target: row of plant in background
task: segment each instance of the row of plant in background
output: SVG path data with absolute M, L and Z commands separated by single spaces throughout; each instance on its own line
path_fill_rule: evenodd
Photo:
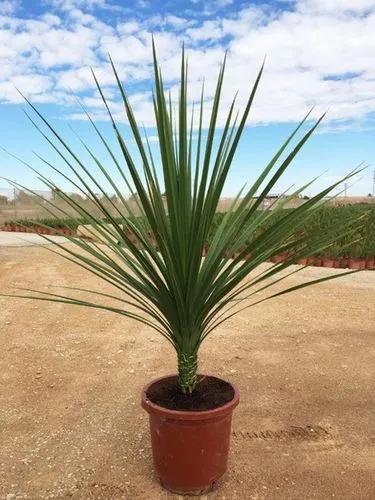
M 295 236 L 300 237 L 307 236 L 318 230 L 322 233 L 329 234 L 335 237 L 335 243 L 324 250 L 324 255 L 315 255 L 315 262 L 320 257 L 335 260 L 343 258 L 364 259 L 375 257 L 375 206 L 357 204 L 349 206 L 337 207 L 323 206 L 314 213 L 314 217 L 309 219 L 299 228 L 298 232 Z M 265 231 L 280 219 L 294 209 L 286 209 L 277 212 L 258 228 L 254 238 L 260 233 Z M 361 224 L 356 225 L 355 232 L 349 236 L 340 234 L 340 230 L 343 222 L 356 219 L 359 217 L 363 218 Z M 214 223 L 215 227 L 212 227 L 207 243 L 208 246 L 211 241 L 211 235 L 215 234 L 216 228 L 220 223 L 225 214 L 220 213 L 215 216 Z
M 351 259 L 361 261 L 370 260 L 370 266 L 375 254 L 375 206 L 358 204 L 349 206 L 337 207 L 323 206 L 299 230 L 298 236 L 308 235 L 318 230 L 325 233 L 334 234 L 337 241 L 324 251 L 324 255 L 314 255 L 307 263 L 314 265 L 324 265 L 323 259 L 332 262 L 326 267 L 350 267 L 347 261 Z M 78 226 L 88 224 L 86 220 L 77 218 L 65 219 L 44 218 L 35 220 L 29 219 L 19 219 L 5 223 L 2 229 L 10 231 L 51 233 L 50 229 L 69 234 L 74 234 Z M 337 228 L 342 227 L 342 223 L 346 220 L 350 220 L 363 216 L 363 223 L 356 228 L 356 232 L 349 237 L 340 235 Z M 266 222 L 257 229 L 256 237 L 261 231 L 265 231 L 292 209 L 286 209 L 275 213 Z M 206 243 L 206 249 L 210 245 L 212 238 L 226 213 L 216 213 Z M 284 259 L 286 255 L 273 257 L 275 259 Z M 121 219 L 116 217 L 116 222 L 121 223 Z
M 20 219 L 10 220 L 5 222 L 2 228 L 4 230 L 8 230 L 13 231 L 15 226 L 26 228 L 45 227 L 54 229 L 65 228 L 75 230 L 77 229 L 78 225 L 84 223 L 83 220 L 73 218 L 69 219 L 43 218 L 39 218 L 37 219 Z
M 51 218 L 23 219 L 17 219 L 6 221 L 0 229 L 4 231 L 13 231 L 28 232 L 25 230 L 29 228 L 32 229 L 42 228 L 49 229 L 68 229 L 75 232 L 80 225 L 90 224 L 90 221 L 80 218 L 70 218 L 60 219 L 49 217 Z M 123 222 L 123 218 L 117 217 L 113 219 L 120 224 Z M 103 218 L 103 222 L 109 222 L 109 221 Z
M 35 220 L 31 219 L 19 219 L 12 221 L 7 221 L 1 228 L 2 231 L 19 232 L 34 233 L 51 235 L 56 234 L 63 234 L 73 236 L 75 235 L 79 222 L 68 219 L 64 221 L 48 218 L 50 219 L 39 219 Z

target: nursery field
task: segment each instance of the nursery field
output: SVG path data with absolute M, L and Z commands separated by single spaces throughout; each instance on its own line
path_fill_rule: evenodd
M 373 414 L 375 395 L 373 388 L 375 345 L 375 275 L 372 270 L 342 278 L 340 282 L 329 282 L 263 303 L 224 324 L 202 348 L 201 370 L 229 378 L 241 391 L 241 402 L 234 414 L 230 470 L 217 489 L 205 498 L 233 500 L 314 499 L 367 500 L 375 498 L 375 425 Z M 146 414 L 140 407 L 140 392 L 146 381 L 175 370 L 173 353 L 166 343 L 150 330 L 132 320 L 71 306 L 0 297 L 1 375 L 0 408 L 0 498 L 140 499 L 145 500 L 182 498 L 163 492 L 153 475 Z M 95 286 L 95 278 L 40 248 L 4 248 L 0 250 L 0 279 L 3 292 L 10 292 L 13 286 L 40 288 L 50 284 L 86 287 Z M 290 284 L 340 271 L 315 267 L 304 270 L 289 280 Z
M 313 234 L 330 235 L 334 240 L 334 244 L 323 248 L 313 254 L 316 260 L 329 259 L 337 262 L 337 267 L 348 267 L 347 259 L 362 261 L 364 267 L 371 269 L 375 268 L 375 204 L 355 204 L 345 206 L 335 207 L 324 205 L 302 225 L 298 227 L 291 238 L 299 239 L 303 237 L 309 237 Z M 38 218 L 34 219 L 26 218 L 22 219 L 7 220 L 2 226 L 0 223 L 0 230 L 23 232 L 40 232 L 50 234 L 60 234 L 75 235 L 79 225 L 89 224 L 89 221 L 82 219 L 64 219 Z M 249 238 L 249 241 L 256 238 L 266 231 L 276 229 L 289 214 L 294 210 L 286 208 L 277 212 L 271 211 L 268 218 L 261 222 Z M 212 238 L 225 216 L 225 212 L 217 212 L 214 217 L 206 243 L 207 248 L 211 243 Z M 123 218 L 115 217 L 114 219 L 122 226 Z M 261 216 L 263 211 L 259 211 L 256 216 Z M 342 259 L 346 262 L 341 265 Z

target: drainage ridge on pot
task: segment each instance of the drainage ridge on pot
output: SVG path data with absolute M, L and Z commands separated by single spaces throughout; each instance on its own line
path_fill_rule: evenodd
M 194 411 L 169 409 L 152 402 L 147 395 L 151 387 L 175 379 L 176 375 L 169 375 L 152 381 L 144 389 L 142 393 L 142 406 L 149 414 L 153 456 L 155 468 L 161 483 L 165 488 L 175 493 L 182 494 L 198 495 L 211 490 L 214 484 L 226 473 L 230 440 L 232 412 L 239 402 L 239 393 L 235 386 L 224 380 L 233 390 L 233 398 L 228 402 L 218 407 L 206 410 Z M 200 377 L 222 380 L 212 376 L 200 375 Z

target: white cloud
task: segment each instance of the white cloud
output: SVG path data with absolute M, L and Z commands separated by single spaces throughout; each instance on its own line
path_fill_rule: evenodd
M 201 11 L 204 14 L 208 15 L 219 10 L 229 6 L 233 4 L 235 0 L 206 0 L 204 3 L 200 0 L 191 0 L 191 4 L 198 5 L 203 7 Z
M 363 121 L 369 113 L 375 112 L 375 70 L 373 64 L 375 49 L 375 0 L 300 0 L 288 11 L 273 10 L 269 7 L 247 7 L 238 12 L 204 20 L 185 19 L 183 14 L 121 20 L 115 25 L 105 22 L 103 17 L 99 18 L 94 9 L 116 6 L 105 0 L 50 0 L 49 4 L 60 10 L 46 13 L 35 19 L 23 19 L 15 14 L 16 2 L 0 2 L 0 15 L 2 5 L 9 4 L 0 18 L 0 99 L 4 102 L 19 102 L 19 97 L 14 88 L 14 82 L 37 102 L 55 102 L 65 106 L 72 105 L 71 90 L 80 94 L 87 106 L 103 117 L 90 70 L 91 65 L 117 113 L 114 78 L 107 61 L 107 52 L 111 54 L 122 78 L 133 97 L 134 107 L 141 121 L 148 125 L 152 123 L 152 105 L 149 92 L 153 68 L 150 29 L 154 32 L 165 82 L 175 96 L 180 67 L 180 49 L 183 39 L 188 47 L 190 83 L 189 95 L 191 100 L 199 100 L 202 77 L 206 76 L 206 96 L 209 105 L 214 91 L 214 81 L 224 54 L 223 39 L 228 49 L 228 64 L 223 96 L 224 107 L 228 105 L 235 91 L 239 90 L 239 105 L 243 105 L 263 58 L 267 54 L 266 69 L 251 117 L 252 123 L 287 122 L 299 120 L 312 104 L 318 104 L 316 114 L 329 108 L 329 119 L 346 127 L 354 121 Z M 76 119 L 82 114 L 73 108 L 70 115 Z M 223 0 L 215 7 L 224 7 L 231 2 Z
M 135 21 L 130 21 L 125 23 L 121 23 L 117 25 L 117 30 L 120 34 L 124 35 L 128 34 L 132 34 L 142 29 L 141 24 Z
M 150 6 L 150 2 L 146 0 L 137 0 L 137 4 L 139 8 L 145 9 L 149 7 Z
M 216 0 L 217 5 L 220 7 L 225 7 L 230 5 L 233 4 L 234 0 Z
M 215 20 L 209 20 L 204 22 L 201 26 L 193 28 L 187 29 L 186 33 L 188 37 L 195 41 L 203 41 L 214 40 L 217 42 L 220 38 L 224 36 L 224 32 L 223 30 L 221 21 Z
M 20 6 L 20 2 L 17 0 L 2 0 L 4 1 L 0 1 L 0 15 L 5 15 L 3 16 L 14 14 Z
M 31 74 L 33 75 L 18 75 L 13 77 L 11 81 L 4 81 L 0 82 L 0 94 L 2 98 L 15 103 L 23 102 L 23 98 L 20 94 L 18 90 L 24 93 L 28 97 L 32 98 L 36 95 L 44 94 L 50 90 L 52 86 L 52 80 L 47 76 Z M 48 102 L 52 101 L 49 97 Z
M 114 5 L 110 4 L 107 0 L 46 0 L 45 3 L 51 5 L 52 7 L 66 11 L 69 11 L 73 9 L 85 9 L 92 10 L 96 8 L 111 10 L 117 10 L 121 7 Z
M 187 26 L 192 23 L 181 17 L 173 15 L 166 15 L 165 20 L 166 24 L 178 29 L 179 28 L 187 27 Z
M 297 3 L 298 10 L 303 12 L 326 13 L 338 14 L 339 13 L 364 13 L 375 9 L 375 5 L 374 0 L 302 0 Z

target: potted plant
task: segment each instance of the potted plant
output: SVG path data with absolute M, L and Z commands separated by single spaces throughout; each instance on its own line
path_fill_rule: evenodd
M 69 178 L 55 165 L 53 170 L 72 182 L 82 195 L 91 202 L 92 210 L 58 187 L 54 180 L 39 171 L 39 177 L 55 194 L 55 200 L 43 200 L 44 206 L 56 218 L 68 216 L 60 206 L 68 206 L 78 219 L 82 219 L 101 235 L 102 245 L 67 235 L 72 245 L 62 245 L 45 236 L 59 251 L 61 256 L 81 266 L 104 282 L 110 291 L 73 289 L 69 293 L 45 291 L 15 294 L 18 296 L 107 310 L 139 321 L 158 332 L 174 349 L 177 361 L 177 373 L 159 378 L 148 383 L 142 393 L 142 406 L 149 414 L 155 470 L 162 484 L 172 492 L 197 494 L 207 490 L 226 472 L 230 435 L 231 415 L 239 400 L 239 392 L 231 383 L 198 370 L 199 349 L 222 323 L 243 309 L 288 292 L 346 274 L 342 273 L 313 280 L 272 293 L 272 285 L 288 278 L 287 266 L 301 258 L 320 253 L 332 242 L 332 236 L 314 230 L 307 235 L 300 232 L 303 225 L 314 217 L 319 205 L 342 181 L 320 192 L 295 209 L 283 212 L 284 206 L 304 189 L 288 194 L 270 210 L 261 210 L 262 204 L 286 169 L 320 123 L 322 116 L 302 134 L 302 130 L 310 118 L 310 113 L 303 119 L 260 173 L 254 184 L 239 194 L 211 233 L 219 203 L 263 70 L 262 66 L 237 123 L 234 99 L 228 110 L 223 129 L 218 130 L 218 117 L 225 66 L 225 60 L 220 69 L 208 121 L 207 135 L 203 133 L 205 98 L 203 88 L 199 103 L 191 113 L 187 91 L 187 62 L 182 50 L 181 77 L 176 118 L 173 113 L 172 97 L 167 98 L 154 47 L 155 119 L 159 142 L 157 153 L 142 136 L 123 86 L 111 59 L 112 69 L 141 161 L 138 167 L 114 118 L 99 82 L 94 78 L 122 154 L 118 157 L 91 117 L 87 114 L 98 140 L 108 152 L 108 158 L 125 182 L 131 194 L 131 203 L 89 145 L 84 145 L 98 171 L 93 172 L 33 104 L 29 103 L 42 125 L 53 137 L 56 147 L 69 170 Z M 250 275 L 260 264 L 279 254 L 283 259 L 262 268 L 260 273 Z M 119 202 L 114 204 L 98 174 L 102 174 L 116 196 Z M 346 221 L 341 226 L 341 232 L 350 234 L 356 222 Z M 157 245 L 150 239 L 148 230 L 152 231 Z M 76 294 L 87 293 L 86 300 Z M 160 165 L 161 174 L 157 174 L 156 164 Z M 260 290 L 269 294 L 257 297 Z M 229 261 L 226 255 L 236 255 Z M 277 220 L 270 219 L 277 212 Z M 354 170 L 343 181 L 354 175 Z
M 363 240 L 361 240 L 352 245 L 350 251 L 350 257 L 348 260 L 348 267 L 351 269 L 365 269 L 366 265 L 366 260 L 364 256 L 364 245 Z
M 329 256 L 332 261 L 332 266 L 330 267 L 336 268 L 340 268 L 342 251 L 343 251 L 341 243 L 338 241 L 335 243 L 333 243 L 329 250 Z
M 375 223 L 374 218 L 375 214 L 375 210 L 373 208 L 371 215 L 368 219 L 368 224 L 366 228 L 366 231 L 364 243 L 364 255 L 366 258 L 366 262 L 365 267 L 370 270 L 375 268 L 375 241 L 374 243 L 375 235 Z

